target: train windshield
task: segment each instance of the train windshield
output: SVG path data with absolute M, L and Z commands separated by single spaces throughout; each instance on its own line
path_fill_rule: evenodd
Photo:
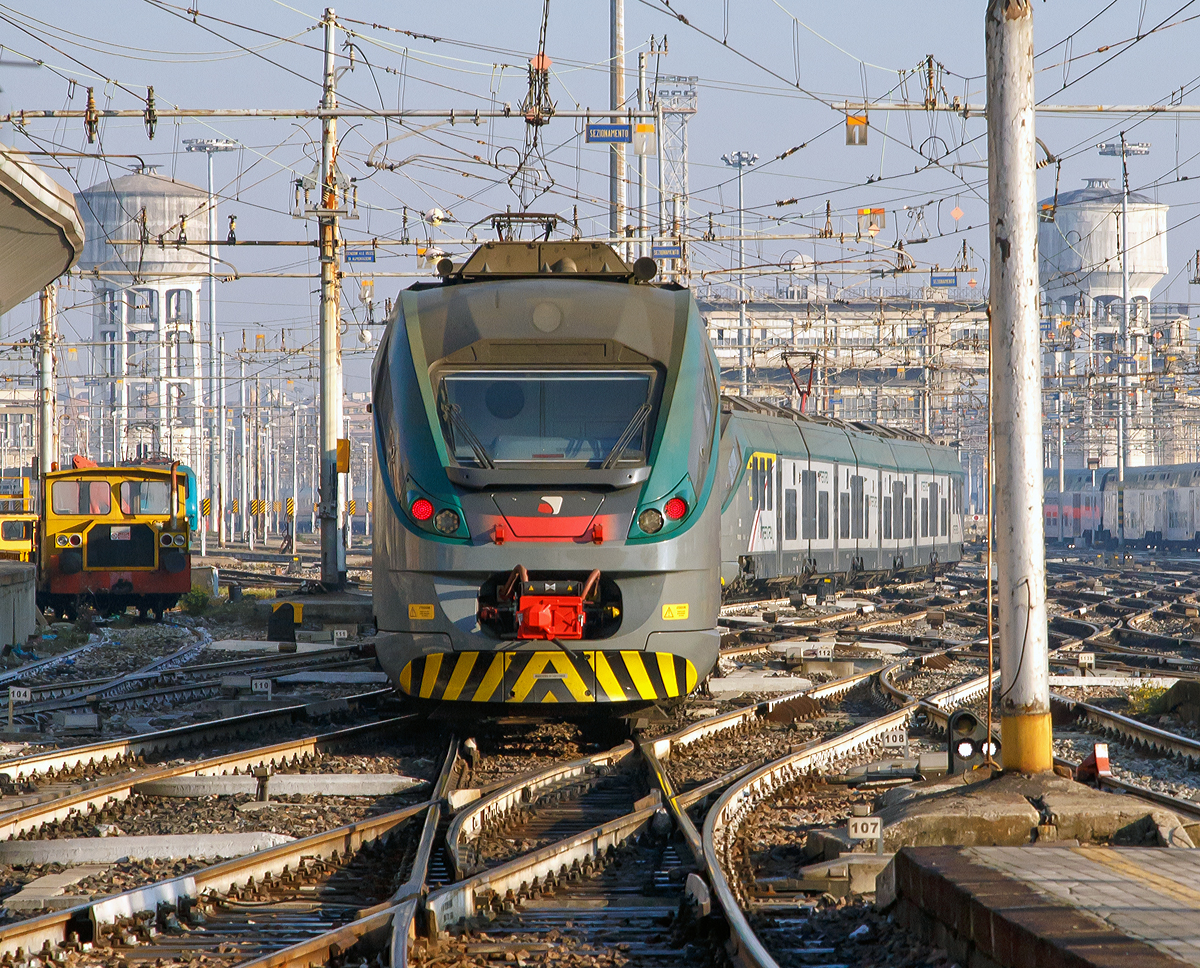
M 119 485 L 121 513 L 131 515 L 154 515 L 169 514 L 169 484 L 165 481 L 124 481 Z
M 487 371 L 446 373 L 438 387 L 438 411 L 446 441 L 454 460 L 492 467 L 499 462 L 567 461 L 605 467 L 645 463 L 651 422 L 653 373 L 644 371 Z
M 107 515 L 111 509 L 111 487 L 107 481 L 85 480 L 57 480 L 52 485 L 52 508 L 54 513 L 64 515 Z

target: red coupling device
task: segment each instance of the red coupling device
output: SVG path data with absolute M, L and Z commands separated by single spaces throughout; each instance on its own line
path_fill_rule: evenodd
M 517 635 L 518 639 L 581 639 L 583 635 L 584 614 L 582 596 L 559 596 L 524 595 L 519 599 Z
M 598 545 L 603 543 L 604 538 L 602 525 L 599 522 L 592 525 L 591 536 L 592 543 Z

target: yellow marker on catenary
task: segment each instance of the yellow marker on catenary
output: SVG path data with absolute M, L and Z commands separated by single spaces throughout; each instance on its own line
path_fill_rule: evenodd
M 686 620 L 689 616 L 689 603 L 682 603 L 680 604 L 664 604 L 662 607 L 662 616 L 663 620 Z
M 435 609 L 433 604 L 410 604 L 408 607 L 408 616 L 410 620 L 432 620 L 435 616 Z

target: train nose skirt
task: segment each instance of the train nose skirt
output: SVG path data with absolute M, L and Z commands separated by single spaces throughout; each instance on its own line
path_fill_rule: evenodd
M 451 701 L 502 703 L 613 703 L 681 697 L 691 692 L 697 684 L 697 670 L 686 658 L 668 653 L 577 650 L 569 657 L 564 651 L 544 651 L 434 653 L 411 660 L 403 669 L 397 682 L 401 691 L 416 698 Z

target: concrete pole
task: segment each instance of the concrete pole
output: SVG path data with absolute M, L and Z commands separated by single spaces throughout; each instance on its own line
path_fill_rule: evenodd
M 1129 278 L 1127 258 L 1127 215 L 1128 185 L 1125 134 L 1121 132 L 1122 195 L 1121 200 L 1121 241 L 1122 305 L 1120 321 L 1119 394 L 1118 422 L 1118 542 L 1121 549 L 1125 548 L 1125 535 L 1124 486 L 1129 434 L 1127 415 L 1129 409 L 1127 371 L 1127 360 L 1130 355 L 1129 332 Z
M 246 363 L 244 358 L 239 361 L 240 366 L 239 421 L 239 462 L 240 470 L 239 493 L 239 529 L 243 540 L 252 543 L 249 509 L 248 460 L 249 441 L 248 408 L 248 389 L 246 377 Z
M 624 11 L 624 0 L 611 0 L 610 45 L 610 108 L 615 111 L 623 110 L 625 106 Z M 625 145 L 619 143 L 610 145 L 610 233 L 613 238 L 623 237 L 626 210 L 625 166 L 626 156 Z
M 652 252 L 648 236 L 648 153 L 644 150 L 638 157 L 639 199 L 638 224 L 641 256 L 649 257 Z M 640 111 L 647 111 L 648 93 L 646 85 L 646 52 L 638 52 L 638 106 Z M 645 123 L 640 118 L 638 122 Z
M 1002 759 L 1006 770 L 1030 773 L 1053 770 L 1049 700 L 1041 443 L 1042 409 L 1038 288 L 1032 0 L 989 0 L 985 26 L 987 93 L 991 288 L 990 295 L 990 339 L 995 453 L 997 593 L 1000 638 Z
M 335 183 L 336 141 L 336 117 L 327 117 L 323 120 L 320 174 L 322 187 L 321 204 L 330 214 L 320 216 L 321 301 L 320 306 L 320 457 L 321 581 L 329 589 L 341 588 L 345 580 L 345 557 L 340 534 L 339 477 L 337 470 L 337 443 L 341 422 L 342 388 L 340 350 L 340 287 L 337 264 L 338 224 L 338 191 Z M 336 108 L 335 38 L 336 26 L 333 8 L 326 8 L 324 18 L 324 77 L 322 106 L 326 109 Z
M 743 181 L 744 165 L 740 157 L 737 165 L 739 230 L 738 251 L 739 273 L 738 277 L 739 297 L 739 335 L 738 342 L 740 377 L 740 392 L 743 397 L 748 396 L 748 369 L 746 349 L 748 340 L 746 307 L 747 299 L 746 293 L 745 260 L 744 199 Z
M 344 420 L 344 434 L 347 441 L 351 443 L 350 449 L 350 458 L 345 476 L 345 503 L 346 523 L 344 532 L 344 547 L 348 551 L 352 548 L 353 526 L 353 517 L 349 512 L 349 506 L 354 496 L 352 466 L 353 456 L 349 417 Z
M 225 338 L 222 334 L 218 339 L 218 442 L 219 470 L 218 483 L 214 500 L 218 502 L 218 540 L 221 547 L 226 546 L 227 536 L 227 513 L 226 502 L 228 469 L 227 454 L 227 422 L 225 364 Z
M 39 454 L 38 472 L 43 481 L 50 471 L 54 460 L 54 439 L 56 392 L 53 353 L 53 344 L 55 336 L 56 298 L 56 286 L 51 284 L 42 289 L 40 306 L 41 312 L 39 342 L 39 391 L 40 395 Z M 39 507 L 38 511 L 44 513 L 44 509 Z
M 291 471 L 291 492 L 293 507 L 290 523 L 291 547 L 293 556 L 298 553 L 297 544 L 297 522 L 300 505 L 298 478 L 299 425 L 298 408 L 294 403 L 292 412 L 293 434 L 292 462 Z

